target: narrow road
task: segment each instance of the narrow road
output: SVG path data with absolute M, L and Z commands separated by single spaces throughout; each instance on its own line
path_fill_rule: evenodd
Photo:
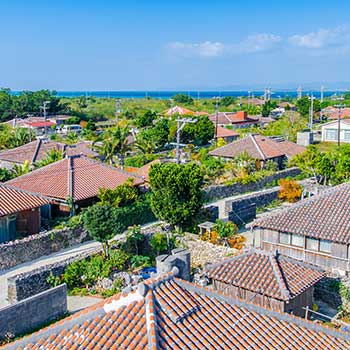
M 101 247 L 100 243 L 93 241 L 89 241 L 60 251 L 46 256 L 43 256 L 35 260 L 24 263 L 16 266 L 8 270 L 0 271 L 0 308 L 5 306 L 9 304 L 7 300 L 7 279 L 12 276 L 22 273 L 30 271 L 46 265 L 62 261 L 68 258 L 70 258 L 82 253 L 89 252 Z

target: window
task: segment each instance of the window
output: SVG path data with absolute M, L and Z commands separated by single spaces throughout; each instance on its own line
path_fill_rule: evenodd
M 291 242 L 291 234 L 287 233 L 282 233 L 281 231 L 280 236 L 280 243 L 285 244 L 290 244 Z
M 310 250 L 318 251 L 319 247 L 319 241 L 317 239 L 311 238 L 307 238 L 306 241 L 306 247 L 309 251 Z
M 304 246 L 304 236 L 299 235 L 295 235 L 293 234 L 291 239 L 292 243 L 291 244 L 295 246 L 302 247 Z
M 320 251 L 328 253 L 332 252 L 331 251 L 331 242 L 326 240 L 320 240 Z
M 350 141 L 350 130 L 344 130 L 344 140 L 346 141 Z
M 326 140 L 337 140 L 337 130 L 335 129 L 326 129 Z

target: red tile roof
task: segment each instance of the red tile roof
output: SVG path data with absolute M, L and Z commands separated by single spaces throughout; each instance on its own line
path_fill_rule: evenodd
M 46 166 L 33 171 L 27 174 L 8 181 L 7 184 L 17 188 L 37 193 L 53 198 L 67 200 L 70 196 L 70 187 L 72 187 L 73 197 L 75 201 L 96 197 L 100 188 L 113 188 L 124 183 L 129 178 L 135 178 L 135 184 L 139 184 L 144 181 L 139 177 L 116 168 L 83 156 L 75 156 L 66 158 Z
M 277 299 L 286 301 L 291 299 L 302 293 L 315 284 L 325 276 L 324 272 L 318 268 L 281 255 L 277 255 L 256 250 L 252 250 L 233 258 L 212 266 L 208 268 L 208 277 L 221 282 L 245 289 Z
M 350 118 L 350 108 L 344 108 L 342 109 L 341 110 L 341 119 Z M 335 110 L 329 113 L 329 118 L 332 119 L 338 119 L 338 115 L 339 113 L 338 109 L 335 109 Z
M 292 233 L 310 237 L 322 239 L 340 243 L 349 244 L 350 240 L 350 184 L 346 183 L 325 191 L 320 194 L 302 201 L 276 213 L 268 215 L 256 220 L 247 226 L 264 228 L 279 231 Z
M 26 124 L 32 127 L 50 127 L 56 124 L 50 121 L 39 121 L 37 122 L 27 122 Z
M 219 112 L 217 117 L 218 119 L 218 124 L 221 125 L 234 125 L 251 124 L 255 124 L 259 123 L 259 119 L 257 118 L 253 118 L 247 115 L 247 113 L 243 111 L 240 111 L 236 112 Z M 207 117 L 214 123 L 216 123 L 216 113 L 212 114 Z
M 179 106 L 175 106 L 165 111 L 165 114 L 170 116 L 171 115 L 177 114 L 182 115 L 193 115 L 194 113 L 194 112 L 184 107 Z
M 0 184 L 0 217 L 35 208 L 40 207 L 44 205 L 49 203 L 48 199 L 44 198 L 41 196 L 7 186 L 3 184 Z
M 137 290 L 126 295 L 118 295 L 60 321 L 34 334 L 4 346 L 5 348 L 28 350 L 51 349 L 69 350 L 78 349 L 169 349 L 173 350 L 192 349 L 261 349 L 287 350 L 302 349 L 309 350 L 313 349 L 344 350 L 350 347 L 350 335 L 336 331 L 290 315 L 279 313 L 241 302 L 181 280 L 171 275 L 149 280 L 140 285 Z
M 267 137 L 259 135 L 250 135 L 246 137 L 223 146 L 209 152 L 209 155 L 228 158 L 232 158 L 236 157 L 245 152 L 249 154 L 249 156 L 255 159 L 261 160 L 265 160 L 273 158 L 280 157 L 286 155 L 281 151 L 280 151 L 275 142 L 271 140 Z
M 240 135 L 239 133 L 233 130 L 228 129 L 224 127 L 218 126 L 217 129 L 217 138 L 235 137 L 235 136 L 239 137 Z
M 69 156 L 79 155 L 81 154 L 92 157 L 97 157 L 99 153 L 92 150 L 92 142 L 86 141 L 81 141 L 74 145 L 66 145 L 62 143 L 50 140 L 44 139 L 39 139 L 34 141 L 13 149 L 5 150 L 7 151 L 0 152 L 0 160 L 10 162 L 23 164 L 25 161 L 29 161 L 32 164 L 46 158 L 51 150 L 54 149 L 63 153 Z

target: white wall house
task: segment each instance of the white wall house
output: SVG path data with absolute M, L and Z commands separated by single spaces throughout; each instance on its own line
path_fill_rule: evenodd
M 336 120 L 322 125 L 321 127 L 322 133 L 322 141 L 329 142 L 337 142 L 338 140 L 338 121 Z M 340 121 L 340 142 L 343 142 L 350 143 L 350 119 L 344 119 Z

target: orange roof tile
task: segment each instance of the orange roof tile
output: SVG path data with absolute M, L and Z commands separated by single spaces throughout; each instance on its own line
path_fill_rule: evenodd
M 286 350 L 303 349 L 307 350 L 316 349 L 343 350 L 350 348 L 350 335 L 317 325 L 293 316 L 276 312 L 241 302 L 170 276 L 153 280 L 125 296 L 118 295 L 84 312 L 78 313 L 29 336 L 4 346 L 4 349 L 38 350 L 56 348 L 62 350 L 71 350 L 73 345 L 78 349 L 211 349 L 263 349 Z
M 136 185 L 143 182 L 141 177 L 128 173 L 119 169 L 91 159 L 84 156 L 75 156 L 66 158 L 46 166 L 33 171 L 25 175 L 18 177 L 7 182 L 10 186 L 32 192 L 41 194 L 48 197 L 66 200 L 70 197 L 70 187 L 72 190 L 72 196 L 75 201 L 96 197 L 100 188 L 114 188 L 122 184 L 129 178 L 134 178 Z
M 316 267 L 281 255 L 277 255 L 256 250 L 252 250 L 225 261 L 208 267 L 208 277 L 218 281 L 232 285 L 281 300 L 288 300 L 293 298 L 300 294 L 323 278 L 325 274 L 322 270 Z
M 40 207 L 44 205 L 49 203 L 48 199 L 42 197 L 36 194 L 31 193 L 13 188 L 0 183 L 0 217 L 3 216 L 35 208 Z

